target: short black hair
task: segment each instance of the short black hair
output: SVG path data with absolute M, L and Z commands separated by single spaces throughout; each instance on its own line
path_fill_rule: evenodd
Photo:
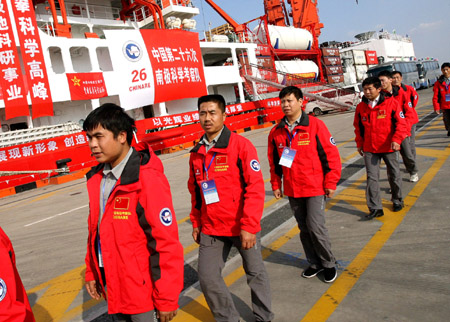
M 303 98 L 303 94 L 301 90 L 297 87 L 293 86 L 288 86 L 286 87 L 285 87 L 280 91 L 279 96 L 280 99 L 284 98 L 286 96 L 293 94 L 296 98 L 298 100 Z
M 200 106 L 202 103 L 211 102 L 217 103 L 218 106 L 222 112 L 223 113 L 225 113 L 225 107 L 226 105 L 225 100 L 223 96 L 219 94 L 213 94 L 209 95 L 201 96 L 198 100 L 197 106 L 198 104 L 198 110 L 200 110 Z
M 391 72 L 387 70 L 384 70 L 378 73 L 378 77 L 383 77 L 383 76 L 388 78 L 392 78 L 392 72 Z
M 402 78 L 402 72 L 395 70 L 397 71 L 394 71 L 391 73 L 392 77 L 397 74 L 399 74 Z
M 450 68 L 450 63 L 448 62 L 444 62 L 441 67 L 441 70 L 445 68 L 446 67 Z
M 377 77 L 367 77 L 362 83 L 363 88 L 368 85 L 372 85 L 377 89 L 381 87 L 381 82 L 379 78 Z
M 120 133 L 125 131 L 127 135 L 127 141 L 129 145 L 131 145 L 133 134 L 134 129 L 135 131 L 135 123 L 134 119 L 129 116 L 124 110 L 124 109 L 117 105 L 112 103 L 105 103 L 91 112 L 89 114 L 83 123 L 83 131 L 90 131 L 95 129 L 100 125 L 105 129 L 111 131 L 116 139 Z

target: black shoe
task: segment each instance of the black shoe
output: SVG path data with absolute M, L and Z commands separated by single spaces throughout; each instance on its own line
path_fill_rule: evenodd
M 333 268 L 324 268 L 324 280 L 326 283 L 330 283 L 334 281 L 336 279 L 337 275 L 337 271 L 335 267 L 331 267 Z
M 384 214 L 383 210 L 381 209 L 373 209 L 375 210 L 370 210 L 370 213 L 364 217 L 368 220 L 370 220 L 374 218 L 383 216 Z
M 450 137 L 450 131 L 448 131 L 447 136 Z
M 393 211 L 396 212 L 397 212 L 403 209 L 404 205 L 404 203 L 402 202 L 400 203 L 394 203 L 393 206 Z
M 324 269 L 322 268 L 315 268 L 309 267 L 302 273 L 302 277 L 307 278 L 311 278 L 315 276 Z

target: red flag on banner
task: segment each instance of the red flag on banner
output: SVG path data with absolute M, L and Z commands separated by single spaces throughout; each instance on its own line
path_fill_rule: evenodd
M 108 96 L 105 84 L 102 73 L 98 72 L 99 73 L 66 73 L 69 86 L 72 101 L 73 100 L 81 100 L 94 99 Z
M 6 0 L 0 0 L 0 19 L 1 23 L 0 36 L 0 73 L 1 71 L 0 83 L 5 104 L 5 113 L 6 119 L 10 119 L 16 117 L 29 115 L 29 111 L 27 99 L 27 92 L 25 88 L 18 54 L 13 33 L 10 16 L 8 15 Z
M 155 87 L 155 103 L 160 102 L 185 98 L 198 97 L 207 94 L 205 78 L 203 68 L 202 57 L 197 33 L 178 30 L 140 30 L 145 43 L 152 67 Z
M 39 29 L 36 22 L 32 0 L 22 0 L 20 1 L 12 1 L 12 5 L 23 58 L 25 70 L 27 75 L 32 105 L 32 113 L 33 119 L 42 116 L 53 116 L 53 106 L 42 47 L 39 35 Z

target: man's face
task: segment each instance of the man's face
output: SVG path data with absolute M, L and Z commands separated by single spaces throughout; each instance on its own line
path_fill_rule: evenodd
M 392 80 L 392 85 L 399 86 L 401 85 L 402 81 L 402 75 L 401 77 L 399 73 L 398 75 L 397 73 L 393 75 Z
M 388 77 L 384 76 L 380 76 L 379 78 L 381 82 L 381 89 L 388 91 L 391 91 L 392 87 L 392 79 Z
M 441 71 L 445 78 L 450 78 L 450 68 L 448 67 L 444 67 Z
M 89 146 L 91 151 L 93 155 L 99 163 L 110 163 L 112 168 L 113 168 L 120 163 L 122 157 L 126 154 L 128 145 L 126 140 L 127 136 L 126 132 L 121 132 L 115 139 L 113 132 L 105 129 L 99 124 L 95 129 L 86 132 L 87 136 L 89 140 Z
M 369 84 L 371 85 L 365 85 L 363 88 L 364 96 L 370 101 L 372 101 L 376 99 L 381 91 L 381 88 L 375 88 L 373 84 Z
M 213 136 L 217 133 L 223 128 L 224 122 L 226 118 L 226 114 L 222 112 L 219 106 L 216 102 L 205 102 L 200 105 L 199 112 L 199 120 L 202 128 L 209 137 Z
M 291 116 L 293 117 L 296 116 L 298 117 L 301 112 L 301 108 L 303 103 L 303 99 L 297 99 L 294 94 L 289 94 L 282 98 L 281 99 L 281 105 L 283 113 L 288 117 Z

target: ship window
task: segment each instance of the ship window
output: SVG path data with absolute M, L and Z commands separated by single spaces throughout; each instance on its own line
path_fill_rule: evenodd
M 232 58 L 231 49 L 229 48 L 201 48 L 203 61 L 205 66 L 221 66 L 228 65 L 231 60 L 232 63 Z
M 61 48 L 57 47 L 49 47 L 48 49 L 50 57 L 52 71 L 56 74 L 61 74 L 65 72 L 65 69 L 62 57 Z
M 89 52 L 88 48 L 84 47 L 71 47 L 70 50 L 70 54 L 74 71 L 77 72 L 88 72 L 92 71 L 92 67 L 90 59 Z
M 110 55 L 109 48 L 107 47 L 98 47 L 96 50 L 97 57 L 99 66 L 101 71 L 105 72 L 109 71 L 113 71 L 113 67 Z

